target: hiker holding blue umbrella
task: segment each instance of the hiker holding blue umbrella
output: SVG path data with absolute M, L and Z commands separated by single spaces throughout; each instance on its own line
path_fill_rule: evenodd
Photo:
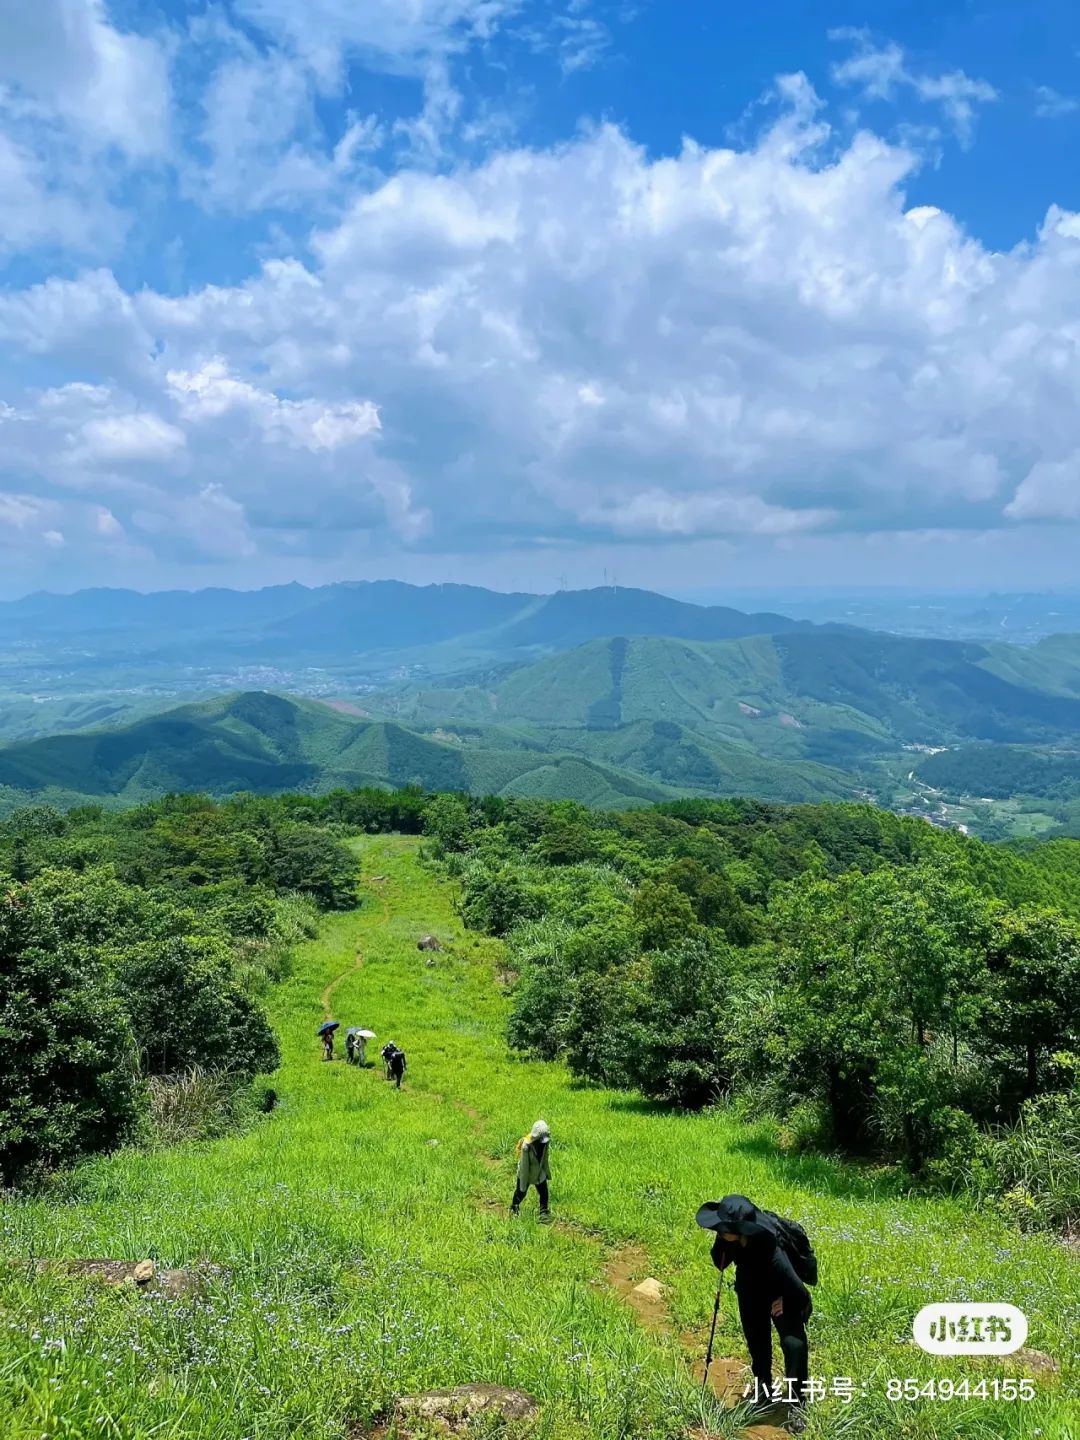
M 317 1032 L 323 1043 L 323 1061 L 333 1061 L 334 1034 L 340 1022 L 334 1021 L 326 1021 Z

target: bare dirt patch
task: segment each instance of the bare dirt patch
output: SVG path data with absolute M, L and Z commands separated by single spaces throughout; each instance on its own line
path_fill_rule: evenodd
M 350 701 L 329 699 L 321 702 L 325 707 L 342 714 L 364 718 L 368 718 L 369 712 Z
M 742 1402 L 747 1384 L 752 1381 L 749 1368 L 744 1361 L 736 1357 L 714 1357 L 709 1368 L 708 1386 L 725 1407 L 732 1408 Z M 704 1381 L 704 1356 L 692 1365 L 692 1377 L 701 1385 Z
M 644 1328 L 654 1333 L 670 1334 L 672 1327 L 666 1299 L 666 1288 L 650 1274 L 649 1257 L 639 1247 L 627 1246 L 613 1253 L 605 1263 L 604 1274 L 606 1282 L 633 1312 Z
M 331 1016 L 331 1000 L 334 993 L 353 973 L 363 965 L 363 954 L 358 951 L 355 957 L 353 966 L 334 979 L 325 987 L 320 996 L 320 1003 L 327 1018 Z
M 738 1432 L 739 1440 L 790 1440 L 790 1432 L 780 1425 L 769 1422 L 753 1423 Z M 697 1429 L 690 1432 L 690 1440 L 722 1440 L 722 1438 L 702 1429 Z M 775 1418 L 780 1419 L 779 1413 Z

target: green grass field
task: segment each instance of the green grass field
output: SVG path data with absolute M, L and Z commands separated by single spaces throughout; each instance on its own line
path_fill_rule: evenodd
M 562 1440 L 738 1434 L 744 1419 L 700 1398 L 689 1367 L 703 1353 L 716 1279 L 693 1214 L 701 1201 L 734 1189 L 806 1222 L 823 1264 L 811 1334 L 811 1374 L 867 1387 L 850 1405 L 832 1397 L 811 1408 L 812 1437 L 1069 1437 L 1080 1365 L 1080 1260 L 1051 1237 L 1024 1237 L 958 1203 L 902 1197 L 888 1178 L 823 1160 L 785 1160 L 760 1132 L 720 1112 L 696 1117 L 664 1113 L 630 1096 L 575 1085 L 559 1065 L 513 1061 L 504 1050 L 499 944 L 465 934 L 453 910 L 453 892 L 419 864 L 415 840 L 379 836 L 357 844 L 365 882 L 362 908 L 330 919 L 270 1001 L 283 1049 L 278 1108 L 242 1136 L 160 1152 L 127 1151 L 77 1170 L 44 1199 L 6 1197 L 0 1210 L 0 1259 L 152 1256 L 161 1266 L 211 1267 L 201 1295 L 171 1298 L 7 1264 L 0 1285 L 0 1436 L 13 1440 L 334 1440 L 363 1436 L 398 1394 L 478 1380 L 523 1387 L 543 1402 L 537 1435 Z M 888 1402 L 887 1379 L 1023 1375 L 1039 1361 L 934 1361 L 907 1342 L 913 1313 L 930 1300 L 1010 1300 L 1030 1316 L 1030 1346 L 1054 1359 L 1030 1402 Z M 343 1024 L 364 1024 L 407 1049 L 411 1065 L 401 1093 L 384 1083 L 381 1069 L 322 1064 L 315 1032 L 326 1003 Z M 553 1227 L 539 1226 L 533 1196 L 518 1221 L 507 1218 L 515 1139 L 541 1114 L 553 1127 Z M 634 1280 L 651 1274 L 668 1286 L 668 1328 L 647 1327 L 615 1291 L 615 1271 Z M 722 1358 L 744 1353 L 727 1294 L 717 1349 Z M 429 969 L 414 942 L 429 930 L 448 944 Z

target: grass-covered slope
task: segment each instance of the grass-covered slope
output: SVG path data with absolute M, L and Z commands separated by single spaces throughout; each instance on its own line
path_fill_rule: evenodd
M 807 1223 L 822 1262 L 811 1329 L 811 1374 L 855 1379 L 853 1404 L 831 1397 L 813 1407 L 809 1436 L 854 1440 L 900 1435 L 906 1440 L 1065 1440 L 1075 1419 L 1080 1303 L 1076 1256 L 1049 1238 L 1021 1237 L 963 1204 L 893 1196 L 885 1180 L 823 1160 L 784 1160 L 761 1133 L 724 1114 L 668 1115 L 629 1096 L 572 1084 L 561 1066 L 509 1059 L 501 1037 L 506 1005 L 496 986 L 501 946 L 462 933 L 450 890 L 417 864 L 415 842 L 390 837 L 366 840 L 358 850 L 366 879 L 361 910 L 332 919 L 270 1001 L 283 1046 L 278 1108 L 246 1135 L 154 1154 L 129 1151 L 85 1167 L 51 1196 L 4 1201 L 0 1259 L 151 1256 L 163 1266 L 205 1267 L 205 1291 L 197 1298 L 146 1297 L 0 1263 L 0 1431 L 7 1440 L 242 1440 L 358 1440 L 372 1433 L 372 1416 L 401 1393 L 480 1380 L 527 1388 L 541 1400 L 544 1440 L 679 1440 L 704 1422 L 711 1436 L 735 1436 L 740 1425 L 700 1401 L 689 1363 L 704 1352 L 716 1278 L 692 1215 L 701 1201 L 734 1189 Z M 889 1377 L 995 1379 L 1026 1374 L 1024 1362 L 931 1359 L 909 1343 L 911 1317 L 924 1303 L 945 1298 L 1016 1302 L 1029 1314 L 1031 1344 L 1061 1367 L 1041 1376 L 1034 1401 L 887 1401 Z M 407 1049 L 410 1071 L 400 1094 L 379 1073 L 321 1064 L 314 1032 L 326 1004 L 342 1022 L 364 1024 Z M 517 1223 L 507 1218 L 515 1139 L 541 1114 L 552 1126 L 554 1228 L 539 1227 L 532 1198 Z M 643 1328 L 609 1283 L 617 1270 L 636 1279 L 652 1274 L 668 1286 L 669 1335 Z M 724 1293 L 717 1356 L 744 1356 L 729 1290 Z M 449 946 L 429 969 L 416 952 L 416 935 L 432 930 Z

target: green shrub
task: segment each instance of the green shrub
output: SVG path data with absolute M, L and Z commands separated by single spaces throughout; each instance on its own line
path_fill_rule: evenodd
M 786 1114 L 780 1128 L 780 1145 L 786 1152 L 797 1155 L 817 1151 L 826 1151 L 832 1148 L 834 1141 L 828 1108 L 819 1101 L 802 1100 L 796 1103 Z

